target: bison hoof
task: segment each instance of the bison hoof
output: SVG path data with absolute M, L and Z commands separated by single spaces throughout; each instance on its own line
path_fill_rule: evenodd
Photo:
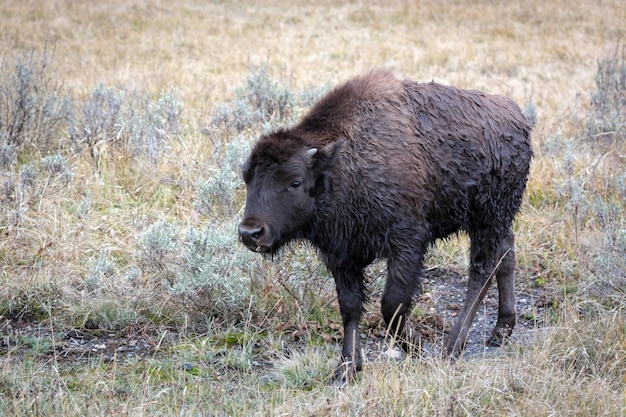
M 486 345 L 492 347 L 499 347 L 506 343 L 512 333 L 512 329 L 508 324 L 503 327 L 498 327 L 494 328 L 489 339 L 486 341 Z
M 386 342 L 390 347 L 395 346 L 399 347 L 407 356 L 419 356 L 422 351 L 422 343 L 421 336 L 416 332 L 412 329 L 408 329 L 403 335 L 399 336 L 393 336 L 390 334 L 387 335 Z
M 458 359 L 465 348 L 466 342 L 459 339 L 450 337 L 447 342 L 445 350 L 444 355 L 445 356 L 452 360 Z
M 400 346 L 408 356 L 419 356 L 422 351 L 422 342 L 420 334 L 416 332 L 412 329 L 408 329 L 407 334 L 401 339 Z
M 351 358 L 346 358 L 341 361 L 335 369 L 330 381 L 331 384 L 341 386 L 354 382 L 356 378 L 357 374 L 360 370 L 355 365 Z

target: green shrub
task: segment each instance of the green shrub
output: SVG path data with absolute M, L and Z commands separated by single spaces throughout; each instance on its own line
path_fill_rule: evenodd
M 594 207 L 595 218 L 604 236 L 594 258 L 596 272 L 594 281 L 591 287 L 591 295 L 598 299 L 610 308 L 622 307 L 626 301 L 626 225 L 625 216 L 626 212 L 625 195 L 613 196 L 607 201 L 599 200 L 595 202 Z
M 532 99 L 532 94 L 527 97 L 526 103 L 522 109 L 522 112 L 528 121 L 529 125 L 534 128 L 537 123 L 537 108 Z
M 230 141 L 217 143 L 214 152 L 214 162 L 207 168 L 208 176 L 196 181 L 196 197 L 193 205 L 201 214 L 211 217 L 225 207 L 229 213 L 233 211 L 233 203 L 238 201 L 237 196 L 243 185 L 243 181 L 241 177 L 241 168 L 251 149 L 253 139 L 241 134 Z
M 165 152 L 172 137 L 180 134 L 180 117 L 184 106 L 176 91 L 172 90 L 164 92 L 155 100 L 144 94 L 136 91 L 113 87 L 106 87 L 101 84 L 94 89 L 91 95 L 79 104 L 69 128 L 69 136 L 74 148 L 80 151 L 88 150 L 97 161 L 108 152 L 120 153 L 129 157 L 142 157 L 152 162 L 158 162 Z
M 109 251 L 102 249 L 97 256 L 91 257 L 88 263 L 88 273 L 84 283 L 85 283 L 85 289 L 91 294 L 95 294 L 105 287 L 105 281 L 114 278 L 118 271 L 116 266 L 115 259 L 113 259 Z
M 231 210 L 240 208 L 232 206 L 243 193 L 236 192 L 242 188 L 241 167 L 250 152 L 252 144 L 258 135 L 295 122 L 299 114 L 315 102 L 328 88 L 311 86 L 294 92 L 281 80 L 276 80 L 267 62 L 259 65 L 250 65 L 245 82 L 234 90 L 234 99 L 228 103 L 223 103 L 217 106 L 207 127 L 202 129 L 202 133 L 209 137 L 213 145 L 213 158 L 206 170 L 207 176 L 198 180 L 196 187 L 197 196 L 194 205 L 199 212 L 213 218 L 217 208 L 225 206 Z
M 591 95 L 591 104 L 590 113 L 587 119 L 587 135 L 600 139 L 617 140 L 623 140 L 626 136 L 626 46 L 622 46 L 621 51 L 618 45 L 612 55 L 598 60 L 595 82 L 596 90 Z
M 38 162 L 28 163 L 20 165 L 14 162 L 8 162 L 8 169 L 0 169 L 0 230 L 18 224 L 29 209 L 40 206 L 43 200 L 47 197 L 64 191 L 74 178 L 71 166 L 65 157 L 59 154 L 43 156 Z M 11 153 L 12 144 L 5 147 Z M 0 160 L 2 151 L 0 148 Z
M 28 152 L 36 152 L 44 155 L 50 152 L 57 152 L 67 144 L 66 138 L 62 133 L 67 126 L 68 120 L 72 110 L 73 102 L 68 96 L 62 93 L 59 85 L 49 73 L 48 67 L 53 55 L 46 47 L 42 52 L 35 51 L 25 52 L 19 57 L 9 57 L 5 55 L 0 63 L 0 147 L 13 146 L 19 148 L 19 153 Z M 4 157 L 8 156 L 4 151 Z
M 140 236 L 136 253 L 138 264 L 143 273 L 157 281 L 172 295 L 192 305 L 190 309 L 200 308 L 204 314 L 228 316 L 247 311 L 250 302 L 251 292 L 250 274 L 254 264 L 252 253 L 239 246 L 235 232 L 236 227 L 232 221 L 198 228 L 194 226 L 181 227 L 165 221 L 159 221 L 146 229 Z

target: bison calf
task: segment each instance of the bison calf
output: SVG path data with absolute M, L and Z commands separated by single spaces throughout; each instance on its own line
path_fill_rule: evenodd
M 471 240 L 469 277 L 465 305 L 446 340 L 447 353 L 454 355 L 463 350 L 471 322 L 494 276 L 497 282 L 499 293 L 498 319 L 489 342 L 497 345 L 510 334 L 516 322 L 514 299 L 514 240 L 511 223 L 519 209 L 526 184 L 532 155 L 529 124 L 515 103 L 504 97 L 430 83 L 397 80 L 390 72 L 377 70 L 347 82 L 323 97 L 295 127 L 277 131 L 259 138 L 242 169 L 247 189 L 245 213 L 238 229 L 240 239 L 250 250 L 272 255 L 290 241 L 304 239 L 316 246 L 325 264 L 334 277 L 344 329 L 342 357 L 334 377 L 340 380 L 351 379 L 362 367 L 362 356 L 357 334 L 359 322 L 367 295 L 363 270 L 376 259 L 387 258 L 388 274 L 381 309 L 388 327 L 397 335 L 403 332 L 413 297 L 420 287 L 420 277 L 425 251 L 435 240 L 463 230 Z

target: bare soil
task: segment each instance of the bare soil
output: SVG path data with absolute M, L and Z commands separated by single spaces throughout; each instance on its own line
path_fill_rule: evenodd
M 33 354 L 45 360 L 66 361 L 74 362 L 96 358 L 106 360 L 151 356 L 179 340 L 176 328 L 158 328 L 143 326 L 130 326 L 119 332 L 97 329 L 60 329 L 47 324 L 26 320 L 17 320 L 0 317 L 0 357 L 10 358 Z M 415 302 L 415 308 L 410 323 L 413 329 L 421 334 L 423 344 L 421 354 L 423 358 L 440 355 L 445 333 L 449 329 L 463 305 L 465 294 L 466 276 L 455 271 L 439 268 L 430 268 L 424 272 L 423 293 Z M 529 288 L 518 283 L 516 302 L 518 321 L 510 343 L 524 343 L 540 325 L 544 312 L 551 299 L 548 292 L 541 288 Z M 406 356 L 396 347 L 389 345 L 384 326 L 378 311 L 380 294 L 372 294 L 372 300 L 364 317 L 361 334 L 366 360 L 370 363 L 391 358 L 402 359 Z M 484 345 L 497 318 L 498 299 L 497 290 L 493 284 L 473 322 L 464 354 L 466 358 L 496 354 L 500 349 Z M 336 328 L 336 334 L 330 340 L 340 348 L 340 328 Z M 294 349 L 306 349 L 299 337 L 294 339 Z M 257 362 L 270 367 L 272 362 L 261 359 Z
M 122 332 L 97 329 L 59 329 L 44 323 L 24 320 L 19 321 L 1 318 L 0 325 L 0 357 L 9 356 L 18 357 L 28 355 L 37 355 L 43 359 L 53 359 L 57 361 L 69 361 L 73 362 L 95 358 L 107 360 L 121 359 L 127 357 L 152 355 L 161 347 L 166 346 L 178 338 L 177 332 L 151 329 L 144 327 L 127 328 Z
M 425 270 L 423 280 L 423 293 L 415 299 L 413 312 L 409 325 L 421 335 L 422 347 L 421 356 L 424 358 L 441 355 L 445 335 L 464 306 L 467 279 L 466 275 L 453 270 L 434 267 Z M 553 302 L 554 296 L 542 287 L 531 288 L 527 285 L 518 282 L 516 293 L 517 324 L 508 343 L 527 343 L 543 325 L 545 309 Z M 497 319 L 498 303 L 498 293 L 496 284 L 492 284 L 472 324 L 463 356 L 465 358 L 479 357 L 496 354 L 501 351 L 498 347 L 488 346 L 486 342 Z M 374 327 L 367 336 L 365 351 L 368 361 L 375 361 L 391 357 L 400 359 L 405 357 L 404 353 L 396 347 L 389 345 L 384 328 Z

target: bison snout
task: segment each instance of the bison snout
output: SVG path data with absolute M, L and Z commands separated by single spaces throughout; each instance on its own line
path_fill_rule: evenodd
M 258 252 L 262 252 L 266 250 L 265 246 L 261 242 L 266 234 L 266 230 L 263 226 L 258 224 L 252 225 L 245 224 L 242 222 L 239 226 L 238 231 L 239 237 L 242 242 L 247 247 L 251 250 Z

